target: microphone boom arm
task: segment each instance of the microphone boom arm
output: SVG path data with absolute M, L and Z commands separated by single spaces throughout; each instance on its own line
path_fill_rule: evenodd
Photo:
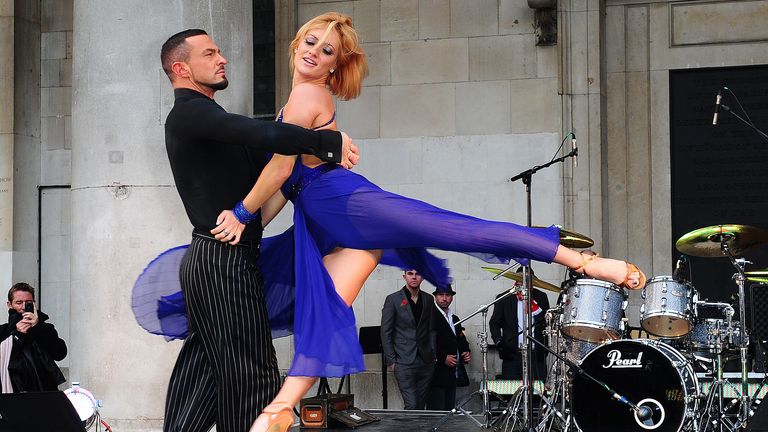
M 520 173 L 509 179 L 512 182 L 522 179 L 524 183 L 527 183 L 530 178 L 534 174 L 540 170 L 548 167 L 556 163 L 563 162 L 569 158 L 578 156 L 578 148 L 574 148 L 570 152 L 543 165 L 535 166 Z

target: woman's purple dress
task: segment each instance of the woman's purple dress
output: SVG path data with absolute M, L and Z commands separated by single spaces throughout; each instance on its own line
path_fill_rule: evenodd
M 534 229 L 509 223 L 488 221 L 441 209 L 429 204 L 385 191 L 354 172 L 326 164 L 313 168 L 305 167 L 298 159 L 291 176 L 282 188 L 283 194 L 294 203 L 294 227 L 282 235 L 264 239 L 259 265 L 265 276 L 266 297 L 270 314 L 294 318 L 271 323 L 273 332 L 293 330 L 296 355 L 288 375 L 313 376 L 339 376 L 364 370 L 362 352 L 357 339 L 354 314 L 337 293 L 328 273 L 322 263 L 322 257 L 337 247 L 360 249 L 384 249 L 382 264 L 393 265 L 405 269 L 414 268 L 439 289 L 446 287 L 450 280 L 445 263 L 427 252 L 426 248 L 469 253 L 493 262 L 528 259 L 551 262 L 559 243 L 559 231 L 557 227 Z
M 259 264 L 265 279 L 265 294 L 273 337 L 294 333 L 295 355 L 288 375 L 337 377 L 364 370 L 362 350 L 358 341 L 353 311 L 336 292 L 332 281 L 322 262 L 322 257 L 337 247 L 371 250 L 384 249 L 381 263 L 407 269 L 414 268 L 439 289 L 446 287 L 450 280 L 445 262 L 427 252 L 426 248 L 467 253 L 490 262 L 501 262 L 533 260 L 551 262 L 559 243 L 559 229 L 553 226 L 548 228 L 529 228 L 510 223 L 485 220 L 441 209 L 426 203 L 385 191 L 357 173 L 325 163 L 312 169 L 304 166 L 298 158 L 291 175 L 282 188 L 283 194 L 294 203 L 294 226 L 283 234 L 264 239 Z M 178 296 L 163 294 L 160 305 L 178 304 Z M 165 310 L 163 314 L 174 318 L 177 326 L 179 313 L 173 314 Z M 149 330 L 169 337 L 169 332 Z M 173 334 L 184 334 L 178 327 Z

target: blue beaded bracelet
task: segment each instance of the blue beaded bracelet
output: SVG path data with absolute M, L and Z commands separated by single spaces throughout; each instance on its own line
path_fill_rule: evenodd
M 244 206 L 243 201 L 239 201 L 236 205 L 232 210 L 234 215 L 240 223 L 246 225 L 254 220 L 258 219 L 258 209 L 255 213 L 250 213 Z

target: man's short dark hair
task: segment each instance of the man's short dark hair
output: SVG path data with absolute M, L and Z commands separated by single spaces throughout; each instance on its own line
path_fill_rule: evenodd
M 172 35 L 162 46 L 161 51 L 161 61 L 163 69 L 169 78 L 172 79 L 173 73 L 171 66 L 174 62 L 181 61 L 187 61 L 189 54 L 189 47 L 186 43 L 186 39 L 193 36 L 202 35 L 207 35 L 207 32 L 201 29 L 188 29 Z
M 20 282 L 13 285 L 10 289 L 8 293 L 8 300 L 9 302 L 13 301 L 13 297 L 15 292 L 19 292 L 20 291 L 25 292 L 29 292 L 34 300 L 35 296 L 35 288 L 30 285 L 24 282 Z

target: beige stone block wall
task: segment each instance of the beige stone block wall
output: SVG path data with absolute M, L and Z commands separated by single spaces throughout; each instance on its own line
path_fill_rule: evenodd
M 380 137 L 465 135 L 546 131 L 557 132 L 561 130 L 563 112 L 561 83 L 559 79 L 561 55 L 558 46 L 537 47 L 533 27 L 533 11 L 524 4 L 509 0 L 411 0 L 309 1 L 299 0 L 297 11 L 299 24 L 321 13 L 333 10 L 352 15 L 369 61 L 369 70 L 360 101 L 339 102 L 339 126 L 358 133 L 369 139 L 377 130 Z M 591 85 L 599 88 L 600 76 L 591 80 Z
M 464 135 L 510 133 L 511 101 L 513 97 L 517 98 L 519 95 L 512 95 L 510 81 L 484 81 L 476 82 L 457 83 L 455 103 L 456 109 L 456 134 Z
M 469 42 L 469 58 L 470 80 L 491 80 L 529 78 L 536 78 L 536 59 L 535 40 L 533 34 L 525 34 L 521 35 L 508 35 L 471 38 Z
M 381 0 L 381 41 L 413 40 L 419 37 L 418 29 L 419 25 L 418 14 L 413 12 L 418 11 L 419 4 L 418 0 Z
M 72 83 L 72 40 L 73 18 L 73 0 L 43 0 L 41 6 L 41 120 L 41 135 L 44 172 L 49 173 L 49 177 L 57 180 L 59 184 L 68 184 L 70 180 L 70 165 L 68 152 L 71 148 L 71 136 L 68 125 L 71 125 Z M 60 154 L 45 154 L 48 152 L 55 152 Z M 52 165 L 45 163 L 50 161 Z
M 498 34 L 499 11 L 498 4 L 498 0 L 451 0 L 450 4 L 451 16 L 451 36 L 456 37 L 489 36 Z
M 455 131 L 454 115 L 455 111 L 455 84 L 445 83 L 447 84 L 425 84 L 385 87 L 381 87 L 381 137 L 435 136 L 454 135 Z
M 469 73 L 467 52 L 468 48 L 467 39 L 439 39 L 435 40 L 395 42 L 391 43 L 391 81 L 393 85 L 450 82 L 463 82 L 468 80 Z
M 423 39 L 442 38 L 450 36 L 451 22 L 451 15 L 450 0 L 419 0 L 419 7 L 418 11 L 419 23 L 419 38 Z
M 558 132 L 560 127 L 560 99 L 557 93 L 559 81 L 555 78 L 545 78 L 541 79 L 510 80 L 511 97 L 511 131 L 517 133 L 552 132 Z

